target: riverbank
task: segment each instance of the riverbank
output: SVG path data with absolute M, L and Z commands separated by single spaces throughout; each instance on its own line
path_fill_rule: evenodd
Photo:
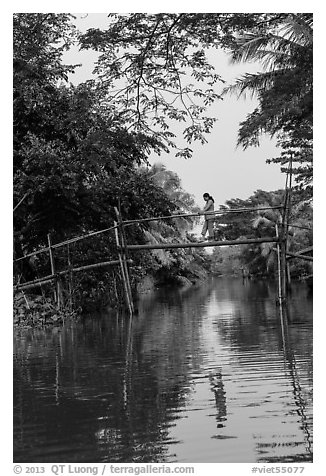
M 14 326 L 30 326 L 61 325 L 69 319 L 77 319 L 81 315 L 80 310 L 72 310 L 67 306 L 59 309 L 52 299 L 37 295 L 28 295 L 22 292 L 14 294 L 13 305 L 13 322 Z

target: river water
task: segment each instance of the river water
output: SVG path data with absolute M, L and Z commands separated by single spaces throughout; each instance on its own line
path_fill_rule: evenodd
M 294 285 L 288 303 L 287 319 L 282 326 L 275 300 L 276 292 L 274 283 L 214 278 L 203 285 L 182 290 L 166 289 L 143 296 L 139 302 L 139 314 L 132 319 L 113 313 L 89 316 L 79 323 L 67 323 L 61 328 L 19 329 L 14 330 L 14 462 L 71 462 L 198 463 L 308 462 L 312 462 L 312 299 L 303 283 Z

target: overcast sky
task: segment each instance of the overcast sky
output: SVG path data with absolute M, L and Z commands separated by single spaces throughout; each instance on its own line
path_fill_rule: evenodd
M 248 149 L 244 151 L 236 146 L 239 123 L 254 109 L 257 101 L 249 99 L 238 99 L 233 96 L 228 96 L 222 101 L 215 103 L 209 110 L 208 115 L 218 119 L 214 126 L 212 131 L 207 137 L 208 142 L 205 146 L 195 142 L 190 146 L 194 152 L 192 158 L 187 160 L 174 156 L 174 152 L 160 156 L 152 155 L 150 159 L 151 163 L 160 162 L 164 163 L 168 169 L 175 171 L 181 179 L 183 188 L 194 196 L 198 205 L 202 204 L 202 196 L 204 192 L 209 192 L 215 199 L 216 205 L 223 204 L 227 200 L 233 198 L 248 198 L 257 188 L 269 191 L 284 188 L 285 176 L 281 173 L 278 165 L 266 164 L 266 159 L 279 154 L 274 141 L 266 137 L 262 141 L 260 147 Z M 227 83 L 247 72 L 255 72 L 260 70 L 260 66 L 256 64 L 231 65 L 227 54 L 223 51 L 214 50 L 210 55 L 210 59 L 216 67 L 216 71 Z M 91 78 L 93 69 L 97 56 L 96 52 L 80 51 L 74 48 L 63 58 L 66 63 L 82 63 L 82 67 L 76 69 L 76 73 L 70 76 L 70 80 L 75 84 Z M 76 17 L 76 25 L 79 30 L 85 31 L 89 28 L 105 28 L 107 24 L 107 13 L 73 13 Z M 175 125 L 171 130 L 182 137 L 182 128 Z M 216 86 L 217 93 L 225 86 L 221 84 Z

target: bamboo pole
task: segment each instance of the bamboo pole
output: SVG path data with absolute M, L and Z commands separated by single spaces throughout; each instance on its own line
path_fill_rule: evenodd
M 285 345 L 285 329 L 287 324 L 286 309 L 284 305 L 284 288 L 283 284 L 284 280 L 284 275 L 282 272 L 282 257 L 281 250 L 282 242 L 280 239 L 277 244 L 277 257 L 278 257 L 277 261 L 278 265 L 278 294 L 279 310 L 281 326 L 282 336 L 283 345 Z M 279 231 L 277 223 L 275 225 L 277 238 L 279 236 Z
M 53 275 L 51 274 L 35 280 L 26 282 L 26 283 L 17 284 L 13 286 L 15 290 L 16 289 L 20 289 L 25 286 L 34 285 L 40 285 L 45 283 L 46 282 L 53 282 L 54 278 L 55 280 L 55 275 Z
M 223 246 L 227 246 L 245 244 L 263 243 L 268 242 L 273 242 L 277 243 L 280 239 L 276 237 L 264 237 L 266 238 L 242 239 L 235 240 L 215 241 L 202 242 L 180 243 L 168 243 L 154 244 L 132 245 L 127 245 L 126 248 L 128 251 L 143 250 L 160 249 L 183 248 L 196 248 L 200 247 Z
M 59 296 L 57 284 L 58 282 L 55 276 L 55 268 L 52 250 L 51 237 L 50 232 L 47 236 L 48 242 L 48 248 L 49 252 L 51 269 L 51 273 L 54 278 L 56 286 L 56 288 L 54 291 L 54 299 L 58 306 L 59 307 L 60 307 L 59 300 Z
M 119 260 L 112 260 L 114 261 L 109 261 L 88 265 L 83 266 L 60 271 L 55 274 L 48 275 L 26 283 L 19 284 L 14 286 L 14 289 L 20 289 L 26 286 L 30 287 L 39 285 L 47 283 L 53 281 L 57 275 L 61 276 L 71 272 L 76 272 L 104 267 L 114 265 L 118 265 L 120 264 Z M 133 260 L 128 260 L 128 263 L 133 263 Z
M 115 209 L 120 227 L 121 245 L 123 251 L 122 253 L 122 257 L 127 283 L 132 313 L 134 313 L 134 307 L 131 287 L 130 280 L 130 275 L 128 265 L 127 255 L 126 238 L 125 230 L 124 225 L 122 219 L 121 210 L 120 199 L 119 201 L 119 208 L 118 210 L 115 206 Z
M 111 226 L 111 227 L 101 230 L 94 232 L 88 233 L 90 234 L 80 236 L 75 238 L 70 239 L 63 242 L 58 243 L 52 246 L 52 248 L 58 248 L 66 245 L 69 244 L 89 238 L 93 237 L 97 235 L 102 234 L 106 232 L 111 231 L 115 229 L 115 226 Z
M 14 208 L 13 211 L 14 213 L 17 209 L 30 193 L 31 192 L 27 192 L 23 197 Z
M 120 242 L 122 251 L 121 256 L 124 269 L 127 287 L 129 299 L 129 302 L 131 310 L 131 314 L 135 313 L 134 312 L 134 309 L 133 300 L 130 282 L 129 271 L 127 261 L 126 241 L 124 226 L 122 221 L 121 212 L 120 201 L 119 203 L 119 211 L 115 206 L 115 210 L 117 217 L 119 226 L 118 230 L 120 233 Z
M 42 249 L 25 255 L 21 257 L 15 259 L 12 261 L 17 262 L 27 258 L 35 256 L 39 254 L 44 253 L 49 251 L 49 247 L 46 247 Z
M 18 285 L 13 288 L 16 290 L 21 290 L 23 291 L 28 289 L 32 289 L 36 287 L 44 285 L 44 284 L 53 283 L 53 278 L 50 278 L 50 279 L 39 281 L 35 283 L 29 283 Z
M 307 253 L 313 252 L 313 246 L 312 246 L 305 248 L 299 251 L 296 251 L 296 254 L 299 255 L 305 255 Z
M 119 264 L 119 260 L 113 260 L 111 261 L 107 261 L 93 264 L 89 265 L 85 265 L 77 268 L 74 268 L 70 271 L 75 272 L 87 270 L 114 265 L 118 265 Z M 132 260 L 129 260 L 130 263 L 132 263 Z
M 281 263 L 282 283 L 282 298 L 286 300 L 287 289 L 287 285 L 286 266 L 286 238 L 283 233 L 281 244 Z
M 311 227 L 307 227 L 294 224 L 291 223 L 290 227 L 293 228 L 303 229 L 308 231 L 312 231 L 314 229 Z
M 127 282 L 127 278 L 125 272 L 125 270 L 121 254 L 121 249 L 119 237 L 119 231 L 117 230 L 121 229 L 117 226 L 116 225 L 115 231 L 115 235 L 118 252 L 119 261 L 120 265 L 122 278 L 125 292 L 125 297 L 129 312 L 131 316 L 133 314 L 132 309 L 129 293 Z M 118 225 L 117 221 L 114 223 Z
M 280 308 L 282 307 L 282 281 L 281 268 L 280 243 L 278 240 L 277 245 L 277 261 L 278 267 L 277 265 L 278 275 L 278 297 Z M 276 235 L 279 239 L 279 232 L 278 225 L 277 223 L 275 225 Z
M 155 217 L 139 219 L 128 220 L 124 220 L 122 223 L 125 225 L 129 225 L 131 224 L 147 222 L 160 220 L 177 218 L 184 217 L 198 217 L 204 215 L 201 211 L 196 213 L 184 214 L 179 214 L 164 216 Z M 247 208 L 232 209 L 224 210 L 218 210 L 210 212 L 206 212 L 205 215 L 225 215 L 223 214 L 233 213 L 254 212 L 262 210 L 279 209 L 284 207 L 282 206 L 275 206 L 273 207 L 269 207 Z
M 73 285 L 71 268 L 72 268 L 70 256 L 70 247 L 68 243 L 67 248 L 67 254 L 68 274 L 68 286 L 69 302 L 69 306 L 71 310 L 73 306 L 73 297 L 72 299 L 73 293 Z
M 286 177 L 285 190 L 283 209 L 281 219 L 281 231 L 279 234 L 280 241 L 279 252 L 280 259 L 279 260 L 279 268 L 278 273 L 279 271 L 281 282 L 281 299 L 283 303 L 283 301 L 286 295 L 287 286 L 286 285 L 286 262 L 287 240 L 288 234 L 287 219 L 288 215 L 287 213 L 288 207 L 289 191 L 288 187 L 289 175 L 289 166 Z
M 283 237 L 284 241 L 282 261 L 284 277 L 284 297 L 286 297 L 286 293 L 287 289 L 291 283 L 291 277 L 289 264 L 287 260 L 287 255 L 289 244 L 289 228 L 291 208 L 292 190 L 292 162 L 293 158 L 291 153 L 289 164 L 288 173 L 288 187 L 287 201 L 285 213 L 285 218 L 283 231 L 284 235 Z
M 70 239 L 60 243 L 52 244 L 52 249 L 60 248 L 60 247 L 80 241 L 106 232 L 114 230 L 115 226 L 113 226 L 108 228 L 94 232 L 85 235 Z M 36 251 L 25 255 L 22 257 L 15 259 L 14 262 L 16 262 L 25 259 L 29 257 L 35 256 L 42 253 L 47 252 L 49 251 L 49 247 L 45 247 L 45 248 Z
M 304 254 L 288 252 L 286 254 L 288 260 L 294 258 L 302 259 L 308 261 L 313 261 L 313 257 L 304 255 Z

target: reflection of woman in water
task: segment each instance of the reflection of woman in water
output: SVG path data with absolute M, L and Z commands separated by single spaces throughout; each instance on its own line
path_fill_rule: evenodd
M 213 225 L 214 227 L 214 219 L 215 219 L 214 215 L 208 214 L 206 213 L 213 212 L 214 210 L 214 200 L 212 196 L 208 193 L 204 193 L 203 197 L 206 203 L 202 211 L 205 216 L 205 220 L 202 231 L 202 241 L 205 240 L 205 236 L 208 230 L 208 240 L 213 240 L 214 238 Z

